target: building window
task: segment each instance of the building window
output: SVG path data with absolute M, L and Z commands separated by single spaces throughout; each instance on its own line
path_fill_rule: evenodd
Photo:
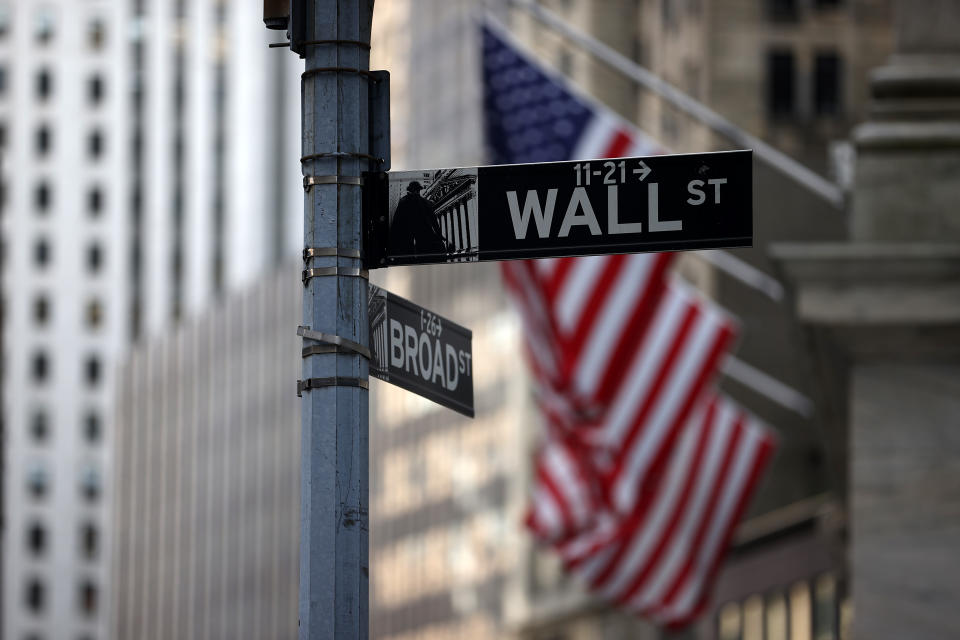
M 94 502 L 100 497 L 101 491 L 101 483 L 99 473 L 95 467 L 89 466 L 84 471 L 81 476 L 80 485 L 80 491 L 83 498 L 90 502 Z
M 102 303 L 97 299 L 91 299 L 87 304 L 85 310 L 85 320 L 88 328 L 93 329 L 97 329 L 102 325 L 103 319 L 103 312 Z
M 798 10 L 798 4 L 797 0 L 766 0 L 766 6 L 768 18 L 774 21 L 793 21 L 797 20 L 799 15 Z
M 44 583 L 37 577 L 35 576 L 28 579 L 25 585 L 25 591 L 24 596 L 25 604 L 28 610 L 33 613 L 38 614 L 44 611 L 46 604 L 46 589 Z
M 41 181 L 35 188 L 34 197 L 34 202 L 36 210 L 41 213 L 44 213 L 48 211 L 50 207 L 52 199 L 52 191 L 49 186 L 45 181 Z
M 644 44 L 644 40 L 638 35 L 634 35 L 631 41 L 631 56 L 634 62 L 640 65 L 646 65 L 645 58 L 646 50 Z
M 102 19 L 96 18 L 89 22 L 87 35 L 89 47 L 96 52 L 102 49 L 106 41 L 106 27 Z
M 844 611 L 849 609 L 849 597 L 845 594 L 842 582 L 831 572 L 816 577 L 815 581 L 803 580 L 796 582 L 786 591 L 750 595 L 741 602 L 728 602 L 720 609 L 716 621 L 715 637 L 721 640 L 791 640 L 847 637 L 843 630 L 841 617 Z
M 666 29 L 672 29 L 676 27 L 678 23 L 677 18 L 677 11 L 676 0 L 661 0 L 661 8 L 662 26 Z
M 778 592 L 767 596 L 766 602 L 765 621 L 765 625 L 766 637 L 771 640 L 775 640 L 779 639 L 786 640 L 788 637 L 788 614 L 786 600 L 783 593 Z
M 93 387 L 97 386 L 100 383 L 102 374 L 102 365 L 100 360 L 97 356 L 93 355 L 87 357 L 84 366 L 84 370 L 85 380 L 88 386 Z
M 26 545 L 31 554 L 35 556 L 41 556 L 45 553 L 47 546 L 47 530 L 40 522 L 34 521 L 27 527 L 26 534 Z
M 83 434 L 88 443 L 95 444 L 99 442 L 102 434 L 102 425 L 100 417 L 98 413 L 91 410 L 86 413 L 83 420 Z
M 27 490 L 34 499 L 41 499 L 46 496 L 49 486 L 49 479 L 45 468 L 39 463 L 35 463 L 29 470 L 27 474 Z
M 792 51 L 782 50 L 775 50 L 768 53 L 767 58 L 767 107 L 768 115 L 774 118 L 780 118 L 792 116 L 795 112 L 795 76 L 794 57 Z
M 39 409 L 32 414 L 30 422 L 30 433 L 34 441 L 39 444 L 45 442 L 49 435 L 50 430 L 49 421 L 49 417 L 46 411 Z
M 104 145 L 103 134 L 99 129 L 95 129 L 88 135 L 88 155 L 93 159 L 98 159 L 102 154 Z
M 90 580 L 86 579 L 81 581 L 78 588 L 78 607 L 80 612 L 84 615 L 88 617 L 96 615 L 98 607 L 99 592 L 97 586 Z
M 33 356 L 31 366 L 32 376 L 35 383 L 42 383 L 46 381 L 49 376 L 49 371 L 50 367 L 48 358 L 45 352 L 41 350 L 37 350 Z
M 99 272 L 103 263 L 103 251 L 99 243 L 93 242 L 87 247 L 86 258 L 88 273 L 95 274 Z
M 48 297 L 43 294 L 39 294 L 34 298 L 33 305 L 33 315 L 34 323 L 38 326 L 44 326 L 48 324 L 51 314 L 51 305 Z
M 0 122 L 0 149 L 6 148 L 7 138 L 7 128 L 5 123 Z
M 822 116 L 839 115 L 842 110 L 842 61 L 836 53 L 829 52 L 816 55 L 814 67 L 814 103 L 815 113 Z
M 92 560 L 97 558 L 99 551 L 99 533 L 97 528 L 93 522 L 86 522 L 79 527 L 79 551 L 81 556 L 85 559 Z
M 11 29 L 11 11 L 10 6 L 6 3 L 0 5 L 0 38 L 5 38 L 9 33 Z
M 37 12 L 35 18 L 35 29 L 34 34 L 38 42 L 42 44 L 47 44 L 53 37 L 54 33 L 55 21 L 52 7 L 41 7 Z
M 41 238 L 35 243 L 34 250 L 34 260 L 36 265 L 42 268 L 49 264 L 51 257 L 51 251 L 50 246 L 46 239 Z
M 92 105 L 96 105 L 100 103 L 104 96 L 104 81 L 100 75 L 92 75 L 88 81 L 88 100 Z
M 53 80 L 52 75 L 48 69 L 41 69 L 36 76 L 35 85 L 36 97 L 38 101 L 43 102 L 49 99 L 53 91 Z
M 103 206 L 103 194 L 101 188 L 97 186 L 94 186 L 89 189 L 87 196 L 87 208 L 88 212 L 92 217 L 96 217 L 101 213 Z
M 50 129 L 47 125 L 42 125 L 37 128 L 35 136 L 35 148 L 37 155 L 42 157 L 48 154 L 52 146 L 52 133 Z

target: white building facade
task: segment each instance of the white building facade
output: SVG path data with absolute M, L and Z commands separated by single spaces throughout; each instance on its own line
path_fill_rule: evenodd
M 7 0 L 0 3 L 0 153 L 2 157 L 2 326 L 3 506 L 2 637 L 17 640 L 106 638 L 109 605 L 112 447 L 115 365 L 132 344 L 197 314 L 213 300 L 255 278 L 300 246 L 299 89 L 296 58 L 266 45 L 283 37 L 266 31 L 260 21 L 262 4 L 255 0 Z

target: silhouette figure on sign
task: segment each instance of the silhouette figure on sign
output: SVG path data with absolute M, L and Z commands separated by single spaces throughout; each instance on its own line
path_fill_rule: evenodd
M 420 195 L 423 186 L 417 181 L 412 181 L 407 186 L 406 193 L 398 202 L 390 227 L 391 252 L 395 255 L 439 254 L 448 253 L 448 245 L 441 233 L 438 221 L 432 204 Z

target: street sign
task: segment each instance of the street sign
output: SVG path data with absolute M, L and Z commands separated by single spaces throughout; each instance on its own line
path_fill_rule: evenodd
M 470 417 L 474 416 L 472 368 L 472 331 L 370 283 L 368 300 L 370 329 L 370 375 L 404 388 Z
M 364 201 L 366 265 L 372 268 L 394 265 L 481 261 L 752 246 L 752 150 L 657 156 L 366 174 Z

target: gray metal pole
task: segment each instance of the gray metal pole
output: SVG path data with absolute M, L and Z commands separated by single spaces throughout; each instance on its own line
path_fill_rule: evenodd
M 307 281 L 303 302 L 303 323 L 314 330 L 368 345 L 367 280 L 357 273 L 362 267 L 359 257 L 361 246 L 361 191 L 356 179 L 367 166 L 367 160 L 351 154 L 368 154 L 368 90 L 369 48 L 373 0 L 313 0 L 306 3 L 306 65 L 302 85 L 302 143 L 304 180 L 317 182 L 305 192 L 304 246 L 329 254 L 334 247 L 340 255 L 311 257 L 305 266 L 321 272 Z M 299 601 L 299 637 L 306 640 L 368 638 L 368 391 L 362 387 L 368 378 L 368 362 L 355 352 L 309 354 L 303 361 L 303 379 L 320 385 L 302 393 L 301 518 Z M 324 275 L 324 267 L 338 267 L 337 275 Z

